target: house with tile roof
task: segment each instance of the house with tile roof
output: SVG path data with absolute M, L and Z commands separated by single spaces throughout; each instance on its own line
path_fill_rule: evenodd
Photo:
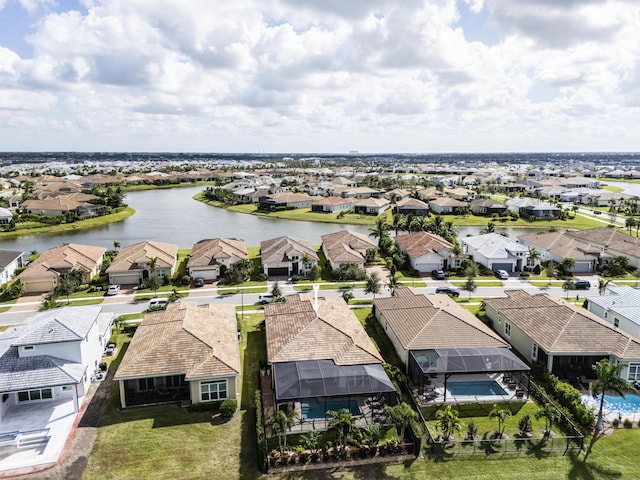
M 587 273 L 596 271 L 597 267 L 606 259 L 611 257 L 600 247 L 593 245 L 575 238 L 563 232 L 547 232 L 545 233 L 530 234 L 517 237 L 519 241 L 528 248 L 534 246 L 540 255 L 540 261 L 546 261 L 551 260 L 557 263 L 561 263 L 566 258 L 571 258 L 575 260 L 575 265 L 569 269 L 573 272 Z M 536 265 L 527 265 L 531 267 Z
M 155 274 L 161 278 L 171 278 L 175 271 L 177 260 L 178 245 L 152 241 L 143 241 L 122 248 L 106 270 L 109 277 L 109 283 L 123 285 L 139 285 L 145 282 L 149 278 L 152 259 L 156 259 L 156 269 Z
M 457 257 L 453 255 L 453 245 L 442 237 L 428 232 L 420 231 L 396 236 L 395 241 L 401 251 L 406 255 L 411 267 L 419 272 L 424 273 L 430 272 L 434 270 L 452 270 L 458 267 L 462 257 Z
M 529 251 L 527 247 L 522 244 L 496 233 L 488 233 L 475 236 L 462 238 L 461 242 L 464 252 L 476 262 L 493 271 L 504 270 L 509 273 L 514 272 L 521 271 L 526 264 Z
M 396 401 L 396 390 L 383 367 L 383 359 L 357 318 L 341 298 L 326 298 L 301 294 L 287 296 L 284 302 L 265 305 L 265 331 L 270 380 L 267 385 L 272 392 L 263 391 L 263 397 L 273 395 L 269 401 L 275 409 L 292 408 L 298 410 L 303 421 L 313 421 L 314 428 L 325 428 L 314 422 L 324 420 L 327 410 L 337 410 L 342 407 L 350 409 L 357 417 L 367 415 L 366 398 L 384 396 L 387 402 Z
M 371 215 L 378 215 L 382 213 L 391 207 L 391 203 L 388 199 L 384 198 L 377 198 L 370 197 L 361 200 L 354 204 L 354 213 L 358 214 Z
M 640 339 L 640 291 L 636 288 L 629 286 L 608 285 L 604 295 L 592 296 L 588 296 L 585 303 L 588 310 L 606 322 L 635 337 Z M 640 370 L 639 373 L 637 380 L 640 380 Z
M 231 266 L 240 261 L 248 259 L 247 247 L 243 240 L 223 238 L 216 238 L 202 240 L 193 245 L 191 254 L 187 264 L 187 270 L 189 275 L 194 278 L 201 277 L 206 280 L 216 280 L 222 276 Z
M 453 198 L 445 197 L 441 198 L 438 198 L 429 202 L 429 206 L 432 211 L 439 214 L 453 214 L 460 213 L 464 211 L 468 208 L 468 204 Z
M 330 213 L 335 213 L 343 211 L 351 210 L 355 204 L 355 200 L 351 198 L 346 198 L 334 196 L 327 197 L 320 197 L 313 201 L 311 205 L 311 212 Z
M 487 317 L 492 320 L 494 329 L 518 351 L 526 359 L 543 363 L 549 371 L 561 378 L 573 381 L 580 376 L 593 377 L 592 365 L 605 358 L 615 364 L 619 362 L 626 364 L 621 373 L 621 377 L 627 378 L 640 372 L 640 340 L 584 309 L 575 306 L 558 297 L 547 294 L 531 294 L 522 290 L 508 290 L 505 297 L 485 299 Z
M 513 353 L 509 344 L 473 314 L 460 306 L 448 296 L 436 294 L 429 295 L 419 294 L 409 288 L 401 287 L 390 297 L 374 299 L 373 315 L 389 338 L 396 352 L 405 366 L 405 372 L 416 392 L 424 392 L 426 386 L 437 389 L 439 394 L 427 401 L 446 402 L 456 396 L 455 382 L 494 382 L 501 375 L 507 374 L 511 378 L 517 378 L 517 383 L 524 393 L 528 390 L 528 376 L 530 368 Z M 456 401 L 465 401 L 462 394 Z M 486 401 L 496 401 L 495 397 Z M 502 388 L 495 388 L 498 393 Z
M 10 281 L 13 277 L 17 269 L 23 267 L 23 258 L 24 252 L 7 250 L 0 250 L 0 286 Z
M 328 262 L 333 270 L 338 270 L 342 264 L 352 263 L 357 264 L 360 268 L 364 268 L 367 260 L 366 255 L 368 250 L 373 249 L 378 250 L 377 243 L 371 241 L 366 235 L 346 230 L 342 230 L 337 232 L 326 234 L 321 236 L 322 242 L 321 248 Z
M 507 207 L 504 204 L 494 200 L 484 198 L 482 199 L 476 199 L 470 202 L 470 209 L 473 214 L 478 215 L 499 215 L 504 213 L 507 211 Z
M 65 275 L 73 271 L 84 271 L 84 280 L 87 284 L 94 276 L 98 275 L 103 263 L 106 248 L 95 246 L 76 244 L 71 243 L 50 249 L 43 253 L 29 264 L 18 276 L 24 287 L 25 293 L 40 293 L 53 291 Z
M 406 197 L 398 201 L 397 202 L 395 207 L 398 213 L 404 215 L 425 216 L 429 214 L 429 204 L 418 199 L 410 197 Z
M 148 313 L 138 327 L 114 378 L 119 384 L 121 408 L 135 405 L 181 401 L 200 403 L 219 401 L 238 396 L 238 378 L 241 366 L 238 342 L 235 306 L 224 304 L 211 304 L 199 305 L 195 302 L 183 301 L 168 304 L 167 309 Z
M 312 245 L 305 240 L 287 236 L 283 236 L 272 239 L 262 241 L 260 246 L 261 256 L 261 260 L 264 274 L 268 276 L 283 276 L 302 275 L 306 273 L 314 267 L 318 265 L 319 258 Z
M 114 314 L 110 312 L 103 312 L 101 306 L 60 307 L 38 313 L 25 324 L 11 326 L 0 335 L 0 391 L 3 400 L 0 406 L 0 427 L 13 416 L 20 415 L 22 407 L 37 403 L 43 408 L 53 408 L 61 403 L 71 402 L 74 413 L 78 412 L 91 381 L 92 373 L 97 370 L 105 347 L 110 337 Z
M 590 245 L 590 246 L 599 248 L 603 257 L 603 264 L 609 258 L 617 256 L 626 256 L 629 260 L 630 266 L 634 268 L 640 268 L 640 238 L 606 227 L 599 227 L 585 230 L 565 232 L 570 237 L 579 240 Z
M 314 198 L 309 195 L 302 193 L 296 193 L 288 191 L 285 191 L 260 197 L 258 209 L 263 210 L 271 210 L 277 208 L 290 208 L 294 209 L 301 208 L 310 208 Z

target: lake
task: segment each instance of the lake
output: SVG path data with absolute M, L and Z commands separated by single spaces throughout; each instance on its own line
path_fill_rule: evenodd
M 36 250 L 41 252 L 64 243 L 75 243 L 102 246 L 109 249 L 113 248 L 113 242 L 117 241 L 124 246 L 147 240 L 178 244 L 180 249 L 190 249 L 197 241 L 208 238 L 222 237 L 243 239 L 248 246 L 259 246 L 261 241 L 284 235 L 305 239 L 315 245 L 320 245 L 322 235 L 343 229 L 347 229 L 369 235 L 369 226 L 347 225 L 274 219 L 232 212 L 196 201 L 191 197 L 203 190 L 202 186 L 181 188 L 162 189 L 128 192 L 125 201 L 136 210 L 135 214 L 121 222 L 106 225 L 89 230 L 56 234 L 43 234 L 19 237 L 0 241 L 0 249 L 28 251 Z M 535 228 L 511 227 L 501 227 L 498 223 L 497 230 L 504 231 L 511 238 L 540 230 Z M 478 234 L 482 227 L 465 227 L 460 229 L 460 237 Z

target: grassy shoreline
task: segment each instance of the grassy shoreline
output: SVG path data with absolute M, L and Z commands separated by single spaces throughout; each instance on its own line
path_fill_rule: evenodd
M 77 221 L 72 223 L 56 225 L 44 225 L 42 226 L 15 230 L 10 232 L 0 232 L 0 240 L 30 235 L 58 233 L 73 231 L 78 231 L 91 229 L 100 226 L 121 221 L 134 214 L 135 210 L 130 207 L 125 207 L 120 211 L 108 215 Z

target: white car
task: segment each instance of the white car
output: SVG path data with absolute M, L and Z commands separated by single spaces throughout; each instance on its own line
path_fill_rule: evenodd
M 165 309 L 168 303 L 168 300 L 163 298 L 153 298 L 149 303 L 148 311 L 149 309 L 149 311 Z
M 116 295 L 119 293 L 120 289 L 120 285 L 110 285 L 107 290 L 106 295 L 113 296 L 111 295 Z
M 506 280 L 509 279 L 509 274 L 507 271 L 503 270 L 498 270 L 495 272 L 497 277 L 502 280 Z

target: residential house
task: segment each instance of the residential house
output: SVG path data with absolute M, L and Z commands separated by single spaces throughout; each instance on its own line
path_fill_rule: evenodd
M 507 206 L 509 211 L 520 214 L 518 215 L 539 219 L 559 218 L 561 212 L 560 208 L 550 203 L 534 199 L 522 197 L 508 199 L 505 203 Z
M 12 279 L 17 269 L 23 267 L 23 258 L 24 252 L 7 250 L 0 250 L 0 285 L 3 285 Z
M 429 205 L 421 200 L 409 197 L 400 200 L 396 203 L 396 207 L 397 213 L 404 215 L 425 216 L 429 214 Z
M 453 245 L 443 238 L 437 235 L 422 231 L 396 236 L 395 241 L 401 252 L 405 254 L 412 268 L 422 273 L 426 273 L 435 270 L 451 270 L 459 267 L 459 259 L 453 253 Z
M 630 266 L 636 269 L 640 268 L 640 238 L 632 236 L 610 228 L 604 227 L 582 230 L 565 232 L 568 236 L 600 249 L 602 259 L 601 264 L 611 257 L 624 256 L 628 258 Z
M 155 275 L 161 278 L 171 278 L 176 270 L 178 245 L 151 241 L 144 241 L 122 248 L 106 270 L 110 284 L 129 285 L 141 285 L 149 278 L 151 271 L 151 263 L 155 258 Z
M 470 209 L 473 214 L 478 215 L 487 215 L 485 216 L 500 215 L 506 213 L 507 208 L 504 204 L 494 200 L 488 199 L 476 199 L 470 202 Z
M 0 225 L 6 225 L 10 224 L 13 220 L 14 218 L 12 212 L 5 208 L 0 207 Z
M 432 211 L 439 214 L 455 214 L 464 212 L 468 208 L 468 204 L 464 202 L 451 198 L 439 198 L 429 202 L 429 206 Z
M 290 208 L 294 209 L 303 208 L 310 208 L 314 198 L 309 195 L 302 193 L 284 192 L 280 192 L 260 197 L 258 209 L 270 210 L 277 208 Z
M 594 272 L 603 259 L 608 258 L 608 255 L 604 255 L 601 248 L 579 240 L 572 237 L 562 232 L 548 232 L 542 233 L 525 235 L 518 237 L 519 241 L 528 248 L 535 247 L 540 255 L 540 261 L 546 261 L 551 260 L 557 263 L 561 263 L 566 258 L 570 258 L 575 261 L 575 265 L 569 269 L 573 273 L 587 273 Z M 535 266 L 527 262 L 527 267 L 531 268 Z
M 333 195 L 341 194 L 339 195 L 345 198 L 365 199 L 373 197 L 376 198 L 380 197 L 385 191 L 362 186 L 364 187 L 353 187 L 347 188 L 340 190 L 336 189 Z
M 216 280 L 222 276 L 231 266 L 240 261 L 248 259 L 247 247 L 243 240 L 223 238 L 216 238 L 202 240 L 193 245 L 192 251 L 187 264 L 187 270 L 189 275 L 194 278 L 200 277 L 206 280 Z
M 548 370 L 563 379 L 567 379 L 573 382 L 582 376 L 594 378 L 592 366 L 601 359 L 607 359 L 614 364 L 621 363 L 625 364 L 620 376 L 631 381 L 640 380 L 640 340 L 613 326 L 592 313 L 549 294 L 531 294 L 522 290 L 508 290 L 505 297 L 485 299 L 486 315 L 493 323 L 494 329 L 518 351 L 526 359 L 544 364 Z
M 264 274 L 268 276 L 283 276 L 302 275 L 310 271 L 313 267 L 318 265 L 319 258 L 312 245 L 305 240 L 295 238 L 286 236 L 283 236 L 261 242 L 261 258 Z
M 15 419 L 24 421 L 23 415 L 29 413 L 27 405 L 36 404 L 42 409 L 54 409 L 64 403 L 71 404 L 70 412 L 77 413 L 80 409 L 85 395 L 90 385 L 93 372 L 97 370 L 106 345 L 110 337 L 114 313 L 103 312 L 101 305 L 59 308 L 37 313 L 24 324 L 11 326 L 0 334 L 0 392 L 2 396 L 0 407 L 0 431 L 6 432 L 9 424 Z
M 86 284 L 95 276 L 99 274 L 102 266 L 106 249 L 102 247 L 77 244 L 67 244 L 47 250 L 29 264 L 18 276 L 24 287 L 25 293 L 38 293 L 51 292 L 57 287 L 64 276 L 73 271 L 84 271 L 84 280 Z
M 388 199 L 382 198 L 366 198 L 368 199 L 361 200 L 354 204 L 354 214 L 375 215 L 379 215 L 391 207 L 391 203 Z
M 473 200 L 476 194 L 475 191 L 460 187 L 456 187 L 458 188 L 446 189 L 444 192 L 448 197 L 465 202 L 469 202 Z
M 461 243 L 466 254 L 470 256 L 474 261 L 484 266 L 490 270 L 504 270 L 508 272 L 514 272 L 521 271 L 526 264 L 529 250 L 527 247 L 515 241 L 496 233 L 488 233 L 480 235 L 462 238 Z
M 395 188 L 395 189 L 385 192 L 383 196 L 393 202 L 409 197 L 409 196 L 411 192 L 405 189 L 399 188 Z
M 440 190 L 435 187 L 429 187 L 431 188 L 424 189 L 417 192 L 418 198 L 423 201 L 428 202 L 435 200 L 439 198 L 443 198 L 446 196 L 443 191 Z
M 76 194 L 62 195 L 54 197 L 48 197 L 42 200 L 32 199 L 24 201 L 21 205 L 20 210 L 24 213 L 35 214 L 47 216 L 59 216 L 69 212 L 77 214 L 79 218 L 85 218 L 89 216 L 105 215 L 106 211 L 106 206 L 90 203 L 89 200 L 96 200 L 100 198 L 98 197 L 81 193 Z
M 189 404 L 213 402 L 238 397 L 241 365 L 238 342 L 235 305 L 211 304 L 199 305 L 195 302 L 182 301 L 169 304 L 165 310 L 148 313 L 138 327 L 113 379 L 119 383 L 121 408 L 137 405 L 179 401 Z
M 389 338 L 405 368 L 405 373 L 422 401 L 439 403 L 454 400 L 458 403 L 479 401 L 476 397 L 465 398 L 465 394 L 455 387 L 459 385 L 456 381 L 471 381 L 494 382 L 499 375 L 506 373 L 516 378 L 523 395 L 528 388 L 528 375 L 530 368 L 510 351 L 510 345 L 478 318 L 446 295 L 430 295 L 418 294 L 408 288 L 397 288 L 394 296 L 375 299 L 373 303 L 374 316 Z M 496 402 L 496 396 L 490 396 L 489 401 Z M 504 393 L 508 397 L 516 394 L 515 387 L 513 394 Z M 497 384 L 496 393 L 503 389 Z
M 606 289 L 606 294 L 597 296 L 588 296 L 585 303 L 588 310 L 606 322 L 636 338 L 640 338 L 640 291 L 634 287 L 626 286 L 609 285 Z
M 321 197 L 313 201 L 311 208 L 311 212 L 330 213 L 335 213 L 352 209 L 355 203 L 354 199 L 332 196 L 327 197 Z
M 377 251 L 377 244 L 371 241 L 366 235 L 346 230 L 342 230 L 333 233 L 322 235 L 322 250 L 332 269 L 338 270 L 342 264 L 353 263 L 364 269 L 366 262 L 366 254 L 368 250 L 373 249 Z
M 265 417 L 280 409 L 297 410 L 302 424 L 314 429 L 324 429 L 328 426 L 325 420 L 327 410 L 348 409 L 365 424 L 370 424 L 379 420 L 368 406 L 367 399 L 384 397 L 384 403 L 390 404 L 398 399 L 395 389 L 383 367 L 383 359 L 357 318 L 342 299 L 337 297 L 321 298 L 299 294 L 286 297 L 286 302 L 266 304 L 265 309 L 265 330 L 267 353 L 268 375 L 262 383 L 262 392 Z

